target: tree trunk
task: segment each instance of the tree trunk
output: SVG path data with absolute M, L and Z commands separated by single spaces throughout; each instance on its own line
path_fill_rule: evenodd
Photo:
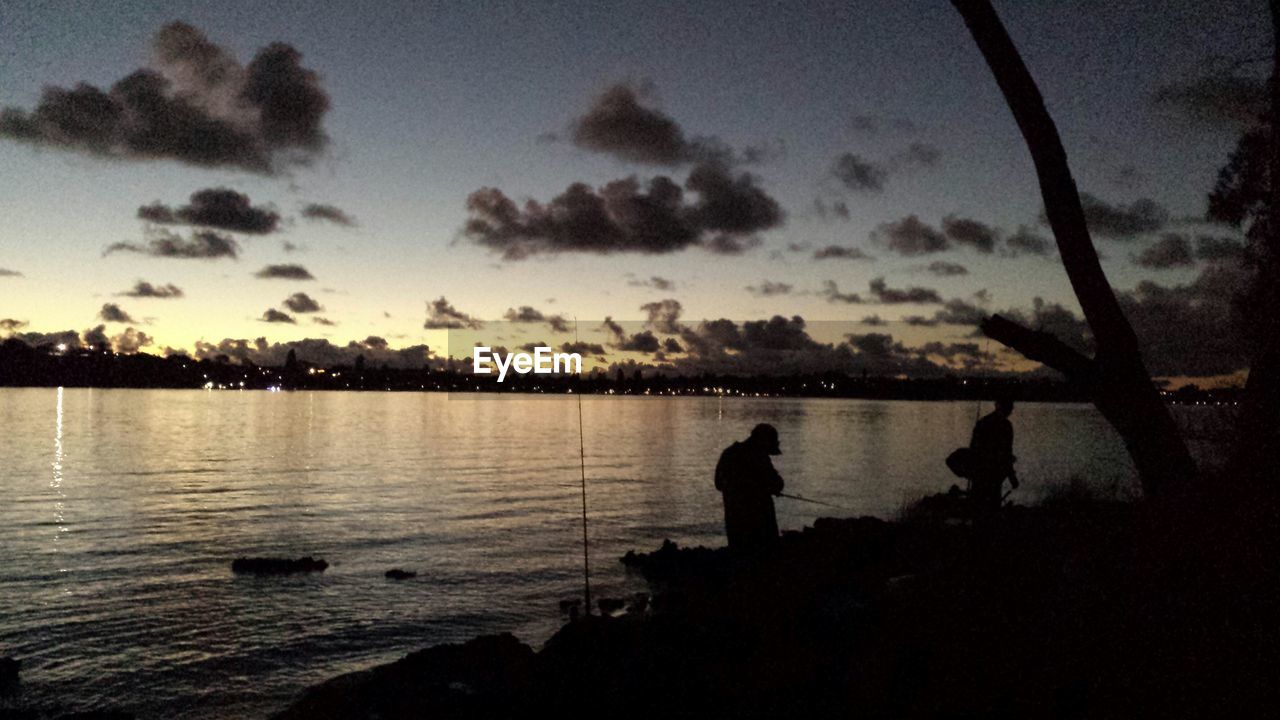
M 1145 493 L 1153 496 L 1188 485 L 1195 474 L 1194 463 L 1142 360 L 1137 339 L 1104 273 L 1086 225 L 1084 213 L 1058 132 L 1034 81 L 989 0 L 952 0 L 987 62 L 1026 141 L 1036 169 L 1046 213 L 1070 281 L 1095 340 L 1098 354 L 1089 363 L 1085 372 L 1078 365 L 1055 368 L 1087 384 L 1096 405 L 1121 436 L 1137 468 Z M 1024 342 L 1032 331 L 1022 328 L 1010 335 L 1008 326 L 1019 327 L 1001 317 L 1004 341 L 999 333 L 990 336 L 1002 342 L 1016 336 Z
M 1238 428 L 1237 441 L 1232 467 L 1232 475 L 1253 486 L 1270 481 L 1280 458 L 1280 360 L 1280 343 L 1274 318 L 1280 313 L 1280 187 L 1280 0 L 1269 0 L 1273 29 L 1273 66 L 1269 84 L 1270 114 L 1266 229 L 1266 241 L 1256 279 L 1256 296 L 1262 306 L 1256 310 L 1269 320 L 1261 323 L 1261 335 L 1251 361 Z

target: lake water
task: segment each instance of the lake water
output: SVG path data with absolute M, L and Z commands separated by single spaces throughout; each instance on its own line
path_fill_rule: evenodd
M 578 406 L 573 396 L 494 396 L 393 393 L 294 393 L 0 388 L 0 654 L 22 658 L 26 703 L 77 708 L 102 703 L 136 711 L 144 718 L 265 716 L 323 678 L 393 660 L 416 648 L 506 629 L 537 646 L 559 626 L 558 600 L 580 595 L 581 567 Z M 775 459 L 790 491 L 853 509 L 848 511 L 778 500 L 781 527 L 799 530 L 820 514 L 894 516 L 907 500 L 948 487 L 954 480 L 941 462 L 951 449 L 967 443 L 976 404 L 812 399 L 589 397 L 582 398 L 593 573 L 598 596 L 640 589 L 616 561 L 627 549 L 653 549 L 667 536 L 683 544 L 721 544 L 721 507 L 711 476 L 719 451 L 764 420 L 779 427 L 784 454 Z M 1135 493 L 1133 474 L 1119 440 L 1091 406 L 1023 403 L 1013 415 L 1022 487 L 1014 498 L 1026 503 L 1075 475 L 1112 494 Z M 234 576 L 229 561 L 238 555 L 321 556 L 332 564 L 324 574 L 281 578 Z M 382 576 L 392 566 L 418 571 L 417 579 L 396 583 Z

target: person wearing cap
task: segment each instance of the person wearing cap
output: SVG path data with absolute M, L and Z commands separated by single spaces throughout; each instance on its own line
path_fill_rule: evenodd
M 756 426 L 746 440 L 735 442 L 722 452 L 715 470 L 715 486 L 722 494 L 725 519 L 725 529 L 730 549 L 736 552 L 751 553 L 772 547 L 778 537 L 778 528 L 773 500 L 773 496 L 780 494 L 784 486 L 783 480 L 773 466 L 770 456 L 781 454 L 778 432 L 771 424 L 763 423 Z
M 1009 417 L 1013 411 L 1013 398 L 1001 397 L 996 400 L 995 409 L 976 423 L 971 438 L 970 447 L 973 457 L 973 469 L 969 477 L 970 485 L 969 496 L 976 510 L 982 513 L 993 513 L 1001 507 L 1003 482 L 1007 477 L 1015 490 L 1019 483 L 1013 466 L 1016 459 L 1012 451 L 1013 429 Z

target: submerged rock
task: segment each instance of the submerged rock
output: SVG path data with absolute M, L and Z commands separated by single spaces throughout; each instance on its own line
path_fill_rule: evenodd
M 387 579 L 398 580 L 404 580 L 413 578 L 417 576 L 417 572 L 413 571 L 408 571 L 401 569 L 396 568 L 386 571 L 385 576 Z
M 272 574 L 286 574 L 310 572 L 323 572 L 329 565 L 324 559 L 316 559 L 309 556 L 298 559 L 280 558 L 256 558 L 242 557 L 235 559 L 232 563 L 231 568 L 234 573 L 271 575 Z

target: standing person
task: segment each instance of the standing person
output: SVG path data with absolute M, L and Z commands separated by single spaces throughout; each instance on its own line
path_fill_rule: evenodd
M 763 423 L 754 427 L 748 439 L 734 443 L 722 452 L 715 470 L 715 486 L 722 494 L 725 519 L 725 529 L 730 549 L 736 552 L 751 553 L 770 548 L 778 539 L 778 528 L 772 496 L 782 493 L 784 483 L 771 462 L 770 456 L 781 454 L 778 432 L 771 424 Z
M 984 514 L 994 513 L 1001 507 L 1003 482 L 1007 477 L 1015 490 L 1019 485 L 1013 465 L 1016 459 L 1012 452 L 1013 430 L 1009 417 L 1014 409 L 1013 399 L 1007 396 L 996 399 L 995 409 L 976 423 L 971 437 L 972 469 L 969 476 L 970 482 L 969 497 L 977 512 Z

